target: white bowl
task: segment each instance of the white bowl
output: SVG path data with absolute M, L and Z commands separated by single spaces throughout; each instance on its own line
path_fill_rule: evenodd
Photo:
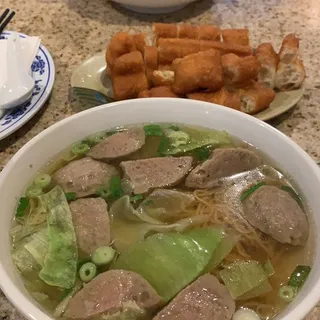
M 282 168 L 298 182 L 300 188 L 303 192 L 314 215 L 315 226 L 320 232 L 320 199 L 319 195 L 320 185 L 320 171 L 315 163 L 303 150 L 287 137 L 269 125 L 255 118 L 231 109 L 206 103 L 184 99 L 144 99 L 130 100 L 106 105 L 81 112 L 58 123 L 45 130 L 26 144 L 11 160 L 0 175 L 0 201 L 1 205 L 0 226 L 0 287 L 13 304 L 29 319 L 48 320 L 52 318 L 41 310 L 25 290 L 11 260 L 9 230 L 11 221 L 17 202 L 27 184 L 47 161 L 74 142 L 96 132 L 122 125 L 146 122 L 177 122 L 214 128 L 220 130 L 226 130 L 231 134 L 256 146 L 262 151 L 273 158 Z M 320 268 L 314 267 L 300 294 L 277 319 L 288 320 L 299 320 L 304 318 L 317 303 L 320 296 Z M 314 266 L 320 265 L 320 244 L 317 238 Z
M 153 14 L 160 14 L 173 12 L 179 10 L 183 8 L 187 5 L 193 2 L 198 1 L 196 0 L 140 0 L 111 0 L 114 2 L 118 3 L 124 7 L 132 11 L 140 13 Z

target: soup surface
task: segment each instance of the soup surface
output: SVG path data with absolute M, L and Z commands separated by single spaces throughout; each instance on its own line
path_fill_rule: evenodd
M 27 289 L 45 310 L 56 318 L 108 320 L 123 319 L 188 320 L 235 319 L 274 319 L 295 297 L 310 273 L 313 255 L 312 244 L 314 236 L 307 206 L 293 181 L 279 170 L 271 160 L 253 147 L 225 132 L 179 124 L 142 124 L 98 133 L 76 143 L 47 164 L 29 185 L 18 203 L 11 231 L 12 243 L 12 257 Z

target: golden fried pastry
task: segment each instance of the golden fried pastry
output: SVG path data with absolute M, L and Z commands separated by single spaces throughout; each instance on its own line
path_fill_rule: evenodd
M 219 90 L 223 85 L 223 77 L 221 59 L 221 55 L 219 51 L 214 49 L 209 50 L 189 55 L 181 59 L 176 59 L 173 64 L 175 75 L 173 86 L 173 91 L 178 94 L 186 94 L 199 89 L 204 88 L 213 91 Z
M 241 45 L 245 46 L 249 46 L 250 41 L 249 40 L 249 30 L 247 29 L 224 29 L 226 30 L 222 30 L 222 34 L 223 42 L 226 43 Z
M 154 87 L 163 86 L 172 86 L 174 81 L 174 73 L 173 71 L 165 70 L 164 71 L 158 70 L 154 70 L 151 79 L 152 83 Z
M 221 34 L 221 30 L 219 27 L 212 25 L 194 25 L 183 23 L 179 24 L 175 24 L 153 23 L 153 31 L 157 39 L 164 38 L 181 38 L 201 40 L 209 40 L 220 41 Z
M 215 49 L 219 50 L 222 54 L 229 53 L 234 53 L 240 56 L 247 56 L 252 54 L 252 48 L 248 46 L 244 46 L 235 44 L 224 43 L 217 41 L 204 40 L 188 39 L 181 39 L 161 38 L 158 42 L 159 64 L 171 64 L 174 60 L 178 58 L 182 58 L 191 54 L 211 49 Z
M 153 23 L 153 27 L 152 28 L 155 35 L 157 39 L 162 38 L 177 38 L 178 36 L 178 26 L 175 24 L 156 23 Z
M 122 100 L 127 99 L 136 98 L 141 91 L 148 89 L 148 83 L 145 71 L 144 63 L 143 58 L 141 52 L 137 51 L 134 51 L 123 55 L 116 60 L 113 67 L 111 75 L 114 95 L 115 100 Z
M 146 74 L 149 81 L 151 82 L 153 71 L 158 69 L 158 52 L 157 47 L 153 46 L 146 46 L 144 52 L 144 59 Z
M 106 51 L 106 60 L 108 67 L 108 73 L 110 74 L 116 59 L 123 55 L 137 50 L 143 53 L 144 44 L 143 43 L 145 36 L 142 34 L 131 35 L 126 32 L 119 32 L 112 37 Z
M 300 88 L 306 76 L 305 69 L 302 61 L 297 56 L 288 63 L 280 61 L 277 67 L 277 71 L 275 81 L 275 85 L 279 90 L 284 91 L 292 90 Z
M 275 91 L 270 88 L 268 88 L 261 84 L 256 82 L 254 82 L 249 88 L 245 89 L 240 89 L 239 91 L 241 104 L 240 109 L 242 111 L 249 114 L 254 114 L 268 108 L 271 103 L 275 98 Z
M 224 81 L 228 86 L 242 87 L 246 85 L 253 80 L 256 80 L 260 69 L 260 64 L 258 60 L 255 56 L 240 57 L 232 53 L 230 53 L 222 56 L 221 60 L 223 69 Z
M 137 51 L 133 51 L 133 52 L 128 53 L 121 56 L 115 60 L 112 71 L 112 76 L 117 75 L 122 75 L 134 73 L 144 72 L 144 63 L 141 52 Z
M 296 34 L 288 34 L 283 40 L 282 45 L 279 52 L 279 59 L 281 62 L 288 63 L 299 55 L 299 39 L 294 35 Z
M 275 86 L 275 80 L 277 68 L 278 60 L 278 56 L 275 51 L 271 43 L 263 43 L 258 46 L 258 47 L 255 52 L 255 55 L 259 62 L 261 67 L 258 76 L 258 82 L 263 84 L 268 87 L 273 89 Z
M 187 97 L 190 99 L 198 100 L 217 104 L 225 106 L 236 110 L 240 110 L 241 102 L 240 104 L 240 99 L 239 90 L 229 91 L 225 88 L 224 87 L 219 90 L 220 91 L 214 92 L 197 92 L 188 94 Z
M 156 87 L 152 88 L 149 90 L 145 90 L 141 92 L 140 93 L 138 97 L 139 98 L 143 98 L 162 97 L 166 97 L 179 98 L 179 96 L 174 93 L 170 87 L 166 86 L 161 86 L 163 87 Z
M 201 40 L 205 40 L 220 41 L 221 37 L 221 30 L 219 27 L 212 25 L 200 25 L 199 28 L 199 39 Z

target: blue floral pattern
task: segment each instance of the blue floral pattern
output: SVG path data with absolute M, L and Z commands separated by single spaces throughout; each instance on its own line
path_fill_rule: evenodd
M 32 72 L 39 72 L 41 76 L 45 71 L 45 63 L 43 59 L 38 55 L 35 58 L 34 63 L 33 61 L 31 68 Z
M 43 98 L 48 97 L 52 87 L 52 81 L 54 74 L 50 71 L 54 69 L 54 65 L 48 59 L 49 54 L 44 47 L 40 47 L 39 51 L 34 60 L 31 67 L 32 76 L 35 81 L 35 86 L 30 100 L 22 105 L 7 113 L 0 121 L 0 139 L 4 136 L 6 136 L 14 131 L 30 118 L 26 114 L 30 112 L 30 114 L 40 109 L 44 102 Z M 9 33 L 5 33 L 0 36 L 0 39 L 6 39 Z M 24 35 L 20 35 L 20 37 L 24 38 Z M 49 82 L 51 82 L 49 88 L 48 86 Z

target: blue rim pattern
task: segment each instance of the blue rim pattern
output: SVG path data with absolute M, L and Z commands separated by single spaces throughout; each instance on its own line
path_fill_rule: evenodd
M 11 122 L 10 125 L 7 126 L 1 130 L 0 129 L 0 133 L 7 131 L 8 129 L 22 120 L 30 111 L 34 109 L 36 105 L 37 105 L 44 95 L 46 93 L 48 94 L 47 90 L 49 82 L 51 78 L 51 68 L 49 60 L 47 55 L 42 46 L 40 46 L 39 49 L 45 58 L 46 60 L 46 64 L 48 68 L 48 75 L 47 80 L 42 92 L 36 101 L 31 104 L 30 102 L 25 105 L 23 105 L 19 107 L 22 113 L 21 115 L 18 110 L 18 116 L 16 120 Z M 39 85 L 37 88 L 37 81 L 35 90 L 39 92 Z M 20 34 L 18 35 L 22 38 L 26 38 L 26 36 Z M 5 32 L 1 34 L 4 35 L 8 35 L 11 33 Z M 36 68 L 35 70 L 40 72 L 42 75 L 41 70 L 40 70 Z M 12 111 L 13 114 L 16 111 Z M 10 117 L 10 114 L 6 115 Z M 5 122 L 4 124 L 1 125 L 5 125 Z M 35 58 L 38 59 L 38 57 Z

